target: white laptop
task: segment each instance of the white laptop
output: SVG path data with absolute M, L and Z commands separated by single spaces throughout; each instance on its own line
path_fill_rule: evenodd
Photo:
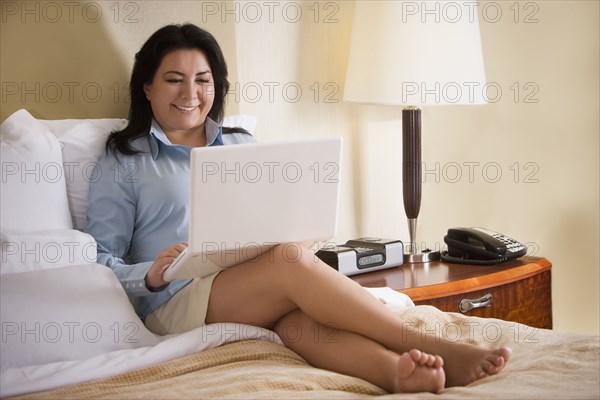
M 166 281 L 206 276 L 220 270 L 254 259 L 277 244 L 286 243 L 318 243 L 335 237 L 337 222 L 341 152 L 341 137 L 322 137 L 321 138 L 282 140 L 211 147 L 193 148 L 191 155 L 191 175 L 189 229 L 189 245 L 163 274 Z

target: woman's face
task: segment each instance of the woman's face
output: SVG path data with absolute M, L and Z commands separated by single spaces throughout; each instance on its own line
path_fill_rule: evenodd
M 163 59 L 155 74 L 151 84 L 144 85 L 144 91 L 151 104 L 153 116 L 170 139 L 183 134 L 188 135 L 198 133 L 204 136 L 204 122 L 214 102 L 214 82 L 209 63 L 204 53 L 196 49 L 180 49 L 168 53 Z

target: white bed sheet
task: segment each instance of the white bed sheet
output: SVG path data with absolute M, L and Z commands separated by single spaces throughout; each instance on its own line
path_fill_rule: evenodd
M 168 361 L 235 341 L 250 339 L 264 340 L 276 343 L 282 343 L 280 339 L 274 332 L 258 327 L 232 323 L 223 323 L 204 326 L 182 334 L 164 336 L 159 344 L 154 346 L 115 351 L 103 354 L 81 361 L 68 361 L 16 368 L 9 368 L 2 371 L 0 377 L 0 397 L 5 397 L 57 388 L 115 375 L 124 372 Z

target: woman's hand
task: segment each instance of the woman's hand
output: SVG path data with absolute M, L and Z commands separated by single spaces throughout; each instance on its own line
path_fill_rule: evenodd
M 147 273 L 145 281 L 148 288 L 157 288 L 169 283 L 162 278 L 165 271 L 179 255 L 188 245 L 189 243 L 183 242 L 164 249 L 157 257 Z

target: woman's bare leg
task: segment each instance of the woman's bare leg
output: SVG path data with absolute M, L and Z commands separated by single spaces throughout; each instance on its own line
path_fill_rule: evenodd
M 334 325 L 342 330 L 362 335 L 399 354 L 415 349 L 441 356 L 444 360 L 447 386 L 464 386 L 479 378 L 497 373 L 503 368 L 510 355 L 510 350 L 506 348 L 491 350 L 468 344 L 448 342 L 434 336 L 408 334 L 405 323 L 359 285 L 323 263 L 309 250 L 288 244 L 275 247 L 272 251 L 264 254 L 258 259 L 238 267 L 231 268 L 219 274 L 213 283 L 209 303 L 206 322 L 239 322 L 272 328 L 283 316 L 300 308 L 304 313 L 325 326 Z
M 331 327 L 323 326 L 309 317 L 300 310 L 296 310 L 281 318 L 274 328 L 287 347 L 299 354 L 313 366 L 361 378 L 393 393 L 400 392 L 438 392 L 444 388 L 445 378 L 442 359 L 438 356 L 434 356 L 415 350 L 400 355 L 363 336 Z

